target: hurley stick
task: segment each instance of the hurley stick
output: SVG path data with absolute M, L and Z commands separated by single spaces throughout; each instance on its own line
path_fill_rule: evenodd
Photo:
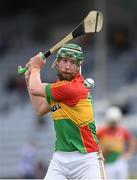
M 50 56 L 53 52 L 57 51 L 60 47 L 66 43 L 67 43 L 73 39 L 84 34 L 89 33 L 95 33 L 100 31 L 102 27 L 103 23 L 103 14 L 97 11 L 90 11 L 88 14 L 81 23 L 72 30 L 72 32 L 67 35 L 60 41 L 52 47 L 42 55 L 43 59 L 43 60 Z M 21 65 L 18 69 L 18 74 L 21 75 L 25 73 L 27 69 L 26 67 L 24 68 L 22 68 Z

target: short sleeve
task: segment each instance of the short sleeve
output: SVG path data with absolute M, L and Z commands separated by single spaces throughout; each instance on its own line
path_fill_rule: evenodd
M 130 140 L 133 136 L 130 131 L 126 130 L 128 129 L 123 129 L 124 132 L 124 136 L 126 140 Z
M 50 104 L 50 101 L 54 100 L 51 89 L 51 84 L 48 84 L 46 87 L 45 91 L 48 103 Z
M 55 83 L 54 83 L 51 85 L 47 85 L 46 88 L 46 93 L 48 102 L 51 102 L 49 101 L 53 100 L 57 102 L 62 102 L 68 105 L 72 106 L 76 104 L 77 104 L 78 101 L 82 98 L 87 98 L 87 92 L 86 88 L 82 88 L 81 84 L 77 83 L 73 83 L 73 81 L 63 81 Z

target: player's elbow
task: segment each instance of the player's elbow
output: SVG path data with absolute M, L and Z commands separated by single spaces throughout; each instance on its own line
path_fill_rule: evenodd
M 42 108 L 44 107 L 40 106 L 36 108 L 35 106 L 35 111 L 37 115 L 41 117 L 45 115 L 50 112 L 50 108 L 48 107 Z
M 36 109 L 35 107 L 35 111 L 37 115 L 38 116 L 42 117 L 43 116 L 46 114 L 45 111 L 41 110 L 41 108 L 37 107 Z
M 36 88 L 30 88 L 29 90 L 31 95 L 38 96 L 39 94 L 39 90 Z
M 41 111 L 36 111 L 37 116 L 41 117 L 45 115 L 46 114 Z

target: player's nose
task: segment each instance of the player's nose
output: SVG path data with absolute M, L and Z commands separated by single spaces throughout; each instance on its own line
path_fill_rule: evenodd
M 71 64 L 68 60 L 65 65 L 66 70 L 67 69 L 70 69 Z

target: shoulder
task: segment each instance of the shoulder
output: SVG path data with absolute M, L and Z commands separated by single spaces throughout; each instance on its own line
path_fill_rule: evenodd
M 86 93 L 85 92 L 87 93 L 89 90 L 88 91 L 84 85 L 84 79 L 82 75 L 78 75 L 71 81 L 59 81 L 51 85 L 51 87 L 53 91 L 57 91 L 59 90 L 60 92 L 63 91 L 63 93 L 68 94 L 68 95 L 73 93 L 73 96 L 77 96 L 82 93 Z
M 100 135 L 104 134 L 107 130 L 107 128 L 106 127 L 102 127 L 97 130 L 97 134 Z
M 119 131 L 123 133 L 123 135 L 127 138 L 131 138 L 133 135 L 130 130 L 122 126 L 120 126 L 119 129 Z
M 80 75 L 79 75 L 77 76 L 71 81 L 59 81 L 50 85 L 50 90 L 52 97 L 55 101 L 67 103 L 65 104 L 71 104 L 69 103 L 76 102 L 72 104 L 77 104 L 77 102 L 81 99 L 86 99 L 88 98 L 88 94 L 89 90 L 84 86 L 84 78 Z
M 128 132 L 126 133 L 130 132 L 127 128 L 123 126 L 119 126 L 118 129 L 118 130 L 124 132 L 122 133 L 126 132 Z

